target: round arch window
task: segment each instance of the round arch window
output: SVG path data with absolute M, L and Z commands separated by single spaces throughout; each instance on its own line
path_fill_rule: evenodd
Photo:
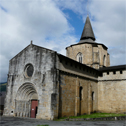
M 32 64 L 27 64 L 25 67 L 25 76 L 28 77 L 32 77 L 34 70 L 34 68 Z
M 77 55 L 77 61 L 81 63 L 83 62 L 83 56 L 81 52 L 80 51 Z

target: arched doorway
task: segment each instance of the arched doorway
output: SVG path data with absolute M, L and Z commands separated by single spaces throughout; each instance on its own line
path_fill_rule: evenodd
M 27 117 L 36 118 L 37 111 L 38 105 L 38 95 L 36 90 L 33 84 L 29 83 L 24 83 L 26 84 L 21 85 L 18 90 L 17 93 L 15 101 L 15 116 L 22 117 Z

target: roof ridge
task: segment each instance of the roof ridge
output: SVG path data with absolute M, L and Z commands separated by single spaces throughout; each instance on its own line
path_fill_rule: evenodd
M 96 40 L 94 34 L 90 21 L 89 16 L 87 16 L 84 27 L 80 40 L 90 39 L 88 38 L 91 38 L 94 42 Z

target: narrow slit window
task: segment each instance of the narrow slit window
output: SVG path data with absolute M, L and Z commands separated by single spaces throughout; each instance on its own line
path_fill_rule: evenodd
M 95 100 L 94 91 L 92 93 L 92 100 Z
M 80 87 L 79 96 L 80 98 L 80 102 L 83 98 L 83 89 L 84 88 Z

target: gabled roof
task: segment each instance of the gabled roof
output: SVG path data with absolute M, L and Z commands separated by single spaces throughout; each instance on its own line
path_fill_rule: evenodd
M 30 44 L 27 46 L 21 51 L 11 59 L 10 58 L 10 62 L 12 60 L 20 54 L 24 52 L 23 51 L 27 49 L 31 46 L 31 47 L 35 47 L 43 49 L 54 52 L 56 52 L 56 51 L 46 48 L 36 45 L 35 45 L 31 43 L 32 44 Z
M 94 34 L 90 21 L 89 16 L 87 16 L 84 28 L 80 39 L 81 40 L 89 39 L 90 37 L 94 42 L 96 40 Z

